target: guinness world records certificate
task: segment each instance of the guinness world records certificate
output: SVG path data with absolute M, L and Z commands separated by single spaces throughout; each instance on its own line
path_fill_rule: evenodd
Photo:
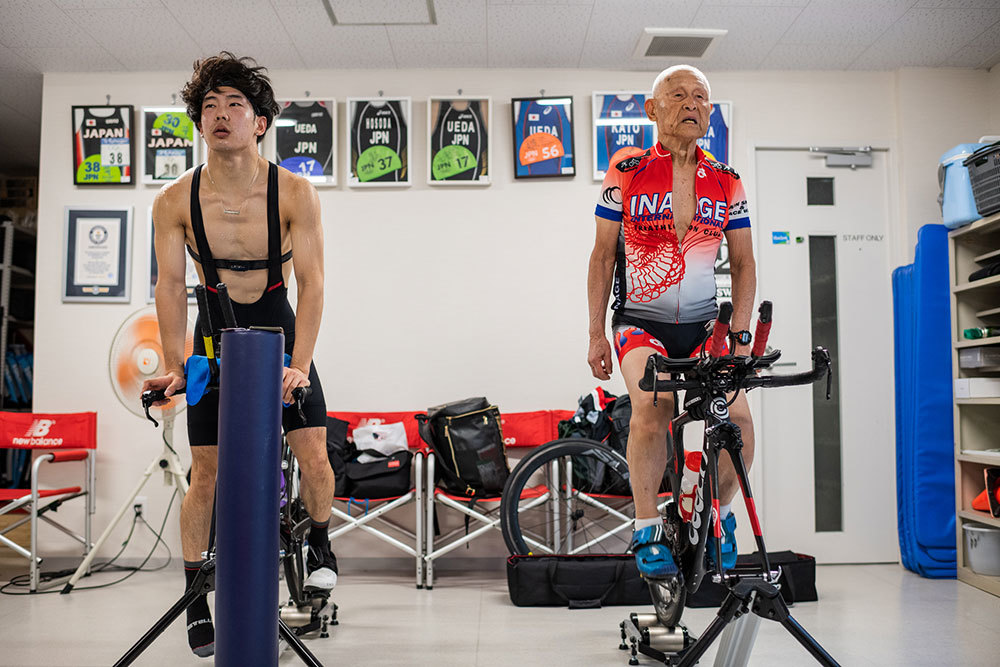
M 65 245 L 62 300 L 66 302 L 79 301 L 128 302 L 131 298 L 129 292 L 131 264 L 130 258 L 131 224 L 131 208 L 88 208 L 71 206 L 65 208 Z

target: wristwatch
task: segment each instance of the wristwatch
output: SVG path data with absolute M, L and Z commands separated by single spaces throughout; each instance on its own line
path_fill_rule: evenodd
M 751 333 L 747 330 L 743 330 L 741 331 L 731 332 L 731 335 L 736 344 L 741 345 L 750 345 L 752 338 Z

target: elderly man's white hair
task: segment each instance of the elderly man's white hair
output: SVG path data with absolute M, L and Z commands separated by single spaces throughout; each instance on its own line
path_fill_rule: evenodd
M 706 75 L 696 67 L 683 64 L 670 67 L 662 71 L 655 79 L 652 86 L 651 93 L 655 97 L 657 88 L 666 80 L 675 74 L 680 71 L 688 71 L 699 77 L 703 81 L 710 98 L 711 95 L 710 85 Z

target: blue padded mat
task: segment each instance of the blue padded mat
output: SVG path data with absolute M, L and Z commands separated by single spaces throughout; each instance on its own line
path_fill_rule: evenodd
M 926 225 L 919 230 L 914 264 L 893 271 L 894 316 L 896 349 L 897 509 L 902 560 L 905 567 L 926 577 L 954 577 L 956 573 L 953 438 L 952 374 L 947 229 L 942 225 Z

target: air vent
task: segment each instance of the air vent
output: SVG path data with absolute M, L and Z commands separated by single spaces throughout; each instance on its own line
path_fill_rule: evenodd
M 718 39 L 726 35 L 728 30 L 681 28 L 645 28 L 639 39 L 634 55 L 637 58 L 668 58 L 699 59 L 707 57 Z

